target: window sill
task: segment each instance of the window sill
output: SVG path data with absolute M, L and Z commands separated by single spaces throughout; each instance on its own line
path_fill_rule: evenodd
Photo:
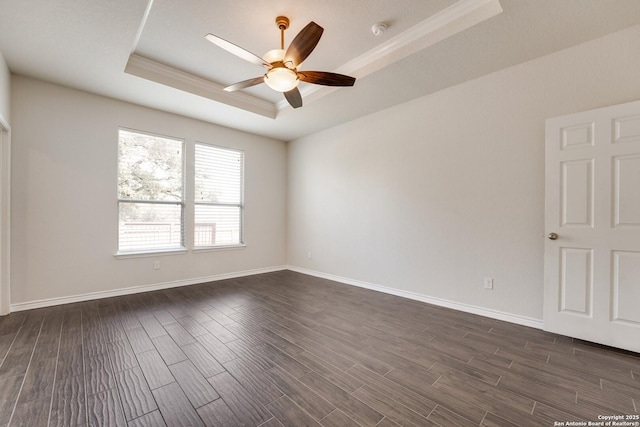
M 237 245 L 217 246 L 193 248 L 192 252 L 197 253 L 215 252 L 220 251 L 237 250 L 241 250 L 246 248 L 248 246 L 245 244 L 241 244 Z
M 176 249 L 159 250 L 149 251 L 140 251 L 122 252 L 118 252 L 113 256 L 117 259 L 139 258 L 146 257 L 152 257 L 174 255 L 184 255 L 189 251 L 185 248 L 178 248 Z

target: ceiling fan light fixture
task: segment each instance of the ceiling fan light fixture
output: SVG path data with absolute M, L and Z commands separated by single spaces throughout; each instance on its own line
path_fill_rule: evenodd
M 283 67 L 275 67 L 268 71 L 264 78 L 264 82 L 272 89 L 279 92 L 287 92 L 298 86 L 299 80 L 297 73 L 289 68 Z
M 267 63 L 272 64 L 276 62 L 282 62 L 284 58 L 286 50 L 282 49 L 274 49 L 264 53 L 266 54 L 262 57 Z
M 291 107 L 296 108 L 302 107 L 302 96 L 297 87 L 301 80 L 307 83 L 330 86 L 353 86 L 356 78 L 336 73 L 320 71 L 309 71 L 298 73 L 297 69 L 315 48 L 323 33 L 324 29 L 313 21 L 306 25 L 296 36 L 285 51 L 284 46 L 284 32 L 289 26 L 289 19 L 283 16 L 278 16 L 275 23 L 280 31 L 280 49 L 274 49 L 269 51 L 261 58 L 250 52 L 213 34 L 206 34 L 206 39 L 233 54 L 251 63 L 265 67 L 268 71 L 264 75 L 239 82 L 223 88 L 226 91 L 231 92 L 248 88 L 265 82 L 272 90 L 283 93 L 285 98 Z

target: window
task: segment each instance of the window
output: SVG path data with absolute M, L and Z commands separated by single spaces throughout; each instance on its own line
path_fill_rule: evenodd
M 184 248 L 184 141 L 121 129 L 119 133 L 118 156 L 118 191 L 119 225 L 118 252 L 151 252 Z
M 243 220 L 243 182 L 244 154 L 240 151 L 218 147 L 201 143 L 195 143 L 195 196 L 194 247 L 198 248 L 237 245 L 243 244 L 242 226 Z

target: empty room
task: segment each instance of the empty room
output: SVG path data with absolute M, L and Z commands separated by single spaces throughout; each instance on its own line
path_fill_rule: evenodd
M 455 426 L 640 426 L 640 0 L 273 0 L 0 0 L 0 426 L 321 426 L 328 427 Z

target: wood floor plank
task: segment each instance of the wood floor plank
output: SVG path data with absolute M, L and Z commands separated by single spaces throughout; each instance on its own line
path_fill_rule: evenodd
M 265 344 L 261 349 L 262 353 L 275 364 L 293 376 L 297 378 L 310 372 L 310 369 L 290 356 L 269 344 Z
M 201 324 L 203 325 L 208 331 L 222 342 L 225 343 L 236 340 L 237 336 L 235 335 L 229 330 L 224 326 L 214 320 L 212 320 Z
M 428 370 L 440 376 L 450 376 L 459 373 L 463 373 L 468 376 L 491 385 L 496 385 L 501 377 L 500 375 L 487 371 L 459 361 L 452 358 L 443 358 L 444 360 L 435 364 Z
M 583 421 L 588 418 L 579 415 L 577 416 L 547 405 L 537 402 L 532 415 L 536 418 L 533 419 L 539 420 L 540 424 L 552 425 L 559 420 L 563 420 L 577 422 Z
M 122 403 L 125 416 L 128 421 L 131 421 L 157 409 L 156 403 L 144 377 L 143 371 L 138 366 L 134 368 L 117 372 L 115 377 Z
M 84 365 L 82 345 L 75 345 L 68 347 L 61 347 L 57 360 L 57 366 L 56 379 L 58 380 L 79 375 L 83 375 Z
M 254 346 L 241 339 L 225 344 L 233 353 L 237 357 L 249 361 L 253 364 L 260 367 L 264 371 L 265 371 L 277 365 L 265 354 L 263 345 L 258 346 Z M 220 362 L 224 364 L 226 362 Z
M 450 410 L 463 414 L 472 421 L 479 423 L 484 417 L 486 410 L 459 397 L 457 393 L 449 393 L 439 389 L 422 380 L 419 376 L 415 376 L 413 372 L 409 372 L 398 369 L 394 369 L 384 377 L 391 380 L 436 404 L 444 407 Z
M 89 425 L 95 425 L 111 427 L 125 426 L 126 422 L 118 394 L 116 389 L 114 388 L 87 397 L 88 421 Z
M 11 334 L 1 335 L 0 338 L 0 366 L 2 365 L 3 361 L 15 339 L 18 333 L 9 333 Z
M 153 342 L 157 350 L 167 365 L 174 364 L 188 359 L 186 355 L 169 335 L 163 335 L 163 336 L 152 338 L 152 342 Z
M 133 420 L 128 422 L 128 427 L 166 427 L 166 424 L 159 410 L 156 410 Z
M 197 341 L 220 363 L 222 364 L 238 357 L 235 352 L 231 350 L 231 348 L 220 341 L 215 337 L 208 333 L 196 337 Z
M 101 328 L 98 326 L 90 326 L 85 329 L 83 325 L 83 352 L 85 357 L 91 357 L 100 355 L 108 352 L 109 349 L 103 335 Z
M 249 425 L 258 425 L 270 419 L 272 414 L 261 405 L 255 401 L 249 393 L 229 374 L 225 372 L 207 379 L 240 421 Z
M 47 358 L 49 359 L 32 360 L 24 380 L 18 403 L 22 403 L 45 398 L 50 398 L 53 393 L 53 389 L 55 377 L 56 358 Z
M 611 393 L 614 395 L 620 394 L 628 396 L 633 399 L 637 405 L 640 404 L 640 388 L 631 387 L 627 385 L 618 383 L 607 379 L 602 379 L 601 382 L 602 391 L 606 393 Z
M 152 391 L 160 411 L 165 422 L 169 427 L 178 426 L 204 426 L 204 424 L 199 416 L 178 384 L 174 382 L 156 389 Z
M 147 351 L 155 349 L 155 347 L 153 343 L 146 332 L 144 328 L 140 327 L 138 328 L 126 329 L 126 334 L 130 344 L 135 354 L 143 353 Z
M 239 420 L 224 401 L 223 399 L 218 399 L 197 409 L 197 411 L 206 426 L 217 427 L 238 426 L 242 425 L 241 421 Z
M 323 346 L 314 341 L 310 338 L 284 327 L 283 329 L 279 329 L 277 333 L 292 342 L 304 349 L 308 353 L 312 354 L 341 370 L 346 370 L 355 365 L 356 361 L 336 352 L 329 347 Z M 296 358 L 296 360 L 301 353 L 293 357 Z
M 146 332 L 150 338 L 156 338 L 167 334 L 166 330 L 162 326 L 154 316 L 149 314 L 139 316 L 139 320 Z
M 3 335 L 13 334 L 18 332 L 28 315 L 28 312 L 14 312 L 4 316 L 0 316 L 0 336 Z
M 253 364 L 249 361 L 242 359 L 236 359 L 229 362 L 225 363 L 224 367 L 252 396 L 260 404 L 265 405 L 281 397 L 282 393 L 279 388 L 274 385 L 268 378 L 263 370 L 258 366 Z
M 224 367 L 198 342 L 181 347 L 184 353 L 205 378 L 208 378 L 224 371 Z
M 196 342 L 195 338 L 179 323 L 177 322 L 175 323 L 165 324 L 164 328 L 167 332 L 172 338 L 179 347 L 182 347 Z
M 372 392 L 381 392 L 386 396 L 403 405 L 420 415 L 426 417 L 431 413 L 436 406 L 435 402 L 433 402 L 405 388 L 386 377 L 377 374 L 359 365 L 355 366 L 346 372 L 351 375 L 369 387 Z M 395 422 L 399 422 L 396 418 L 384 413 L 383 414 Z M 356 396 L 357 391 L 352 394 Z M 369 393 L 374 398 L 373 393 Z
M 274 415 L 283 426 L 288 427 L 315 427 L 313 426 L 321 427 L 321 425 L 310 415 L 294 402 L 285 395 L 279 399 L 267 405 L 267 409 Z
M 152 350 L 136 355 L 146 380 L 151 390 L 170 384 L 176 381 L 160 355 L 156 350 Z
M 116 386 L 113 372 L 109 358 L 105 352 L 97 355 L 89 357 L 85 357 L 85 376 L 87 384 L 87 394 L 90 395 L 103 392 L 112 389 Z
M 84 379 L 80 374 L 76 376 L 68 377 L 55 382 L 53 399 L 51 404 L 50 427 L 59 427 L 76 426 L 86 424 L 87 420 L 87 416 Z
M 32 400 L 20 403 L 16 406 L 11 425 L 17 425 L 39 427 L 45 427 L 48 425 L 49 417 L 49 406 L 51 402 L 50 396 L 49 396 L 36 400 Z
M 163 309 L 159 310 L 155 310 L 153 313 L 154 316 L 161 325 L 167 325 L 165 324 L 175 323 L 176 321 L 175 317 L 167 310 L 163 308 Z
M 447 409 L 441 406 L 437 406 L 428 416 L 428 420 L 438 425 L 443 426 L 470 427 L 474 427 L 478 425 L 478 424 L 471 421 L 458 414 Z M 508 423 L 504 423 L 505 427 L 507 427 Z
M 359 427 L 360 425 L 346 415 L 345 413 L 338 409 L 336 409 L 320 421 L 321 425 L 324 427 Z M 382 426 L 379 422 L 376 426 Z
M 333 411 L 337 407 L 327 401 L 312 390 L 282 369 L 278 367 L 275 367 L 265 373 L 265 374 L 283 393 L 300 407 L 317 420 L 321 420 Z M 280 421 L 283 420 L 275 414 Z
M 191 336 L 196 337 L 208 333 L 208 331 L 198 320 L 193 317 L 189 316 L 185 316 L 177 319 L 177 321 Z M 209 321 L 210 319 L 207 315 L 201 314 L 206 317 L 205 321 Z
M 331 403 L 357 422 L 364 426 L 375 426 L 384 416 L 343 390 L 323 378 L 314 372 L 312 372 L 298 379 L 312 389 L 326 400 Z
M 452 394 L 458 395 L 460 399 L 463 399 L 482 408 L 495 413 L 499 413 L 510 412 L 509 416 L 515 416 L 521 414 L 531 414 L 535 403 L 533 399 L 513 392 L 508 389 L 499 388 L 476 379 L 461 373 L 452 373 L 451 375 L 443 376 L 435 383 L 434 387 Z M 524 388 L 529 384 L 523 384 Z M 506 417 L 509 421 L 512 418 Z
M 4 377 L 0 377 L 0 389 L 2 392 L 0 395 L 0 425 L 4 425 L 9 423 L 15 405 L 19 396 L 20 389 L 23 383 L 24 375 L 18 375 L 20 376 Z
M 116 310 L 119 316 L 118 317 L 122 326 L 126 332 L 131 329 L 143 328 L 134 310 L 131 309 L 126 299 L 124 299 L 114 305 L 116 305 Z
M 47 313 L 38 337 L 38 339 L 33 352 L 32 360 L 36 361 L 46 359 L 55 358 L 58 354 L 63 318 L 63 313 L 58 306 L 54 311 Z
M 177 382 L 195 409 L 198 408 L 220 397 L 211 385 L 197 369 L 189 359 L 169 366 L 169 368 Z
M 207 316 L 216 321 L 223 326 L 234 322 L 231 318 L 217 309 L 213 307 L 211 307 L 201 311 L 207 315 Z
M 636 412 L 632 396 L 625 393 L 625 392 L 597 390 L 578 390 L 576 403 L 580 406 L 585 406 L 591 409 L 594 409 L 601 413 L 612 410 L 622 414 L 631 414 Z
M 640 356 L 636 359 L 627 360 L 627 358 L 618 358 L 603 356 L 588 352 L 575 350 L 573 357 L 567 357 L 552 355 L 549 360 L 550 364 L 564 368 L 570 368 L 595 375 L 614 381 L 631 386 L 637 386 L 631 373 L 640 366 Z
M 19 376 L 25 374 L 39 335 L 45 316 L 45 312 L 41 310 L 37 310 L 28 314 L 9 350 L 0 368 L 0 378 L 5 377 Z
M 521 427 L 517 424 L 515 424 L 489 412 L 488 412 L 481 425 L 483 427 Z M 554 425 L 554 421 L 551 421 L 548 425 Z M 560 419 L 565 420 L 564 417 Z
M 384 418 L 383 420 L 378 423 L 376 427 L 401 427 L 396 423 L 387 418 Z
M 113 318 L 103 321 L 101 325 L 102 325 L 104 336 L 107 343 L 121 340 L 126 339 L 126 334 L 124 329 L 120 323 L 118 319 Z
M 130 369 L 139 366 L 134 352 L 127 338 L 123 340 L 113 341 L 108 344 L 109 352 L 108 352 L 115 372 L 118 372 Z
M 361 401 L 377 411 L 381 414 L 400 425 L 407 426 L 425 426 L 430 423 L 427 419 L 391 398 L 385 393 L 366 385 L 351 394 Z
M 295 356 L 295 359 L 317 373 L 337 386 L 350 393 L 361 387 L 363 383 L 322 359 L 306 351 Z M 356 364 L 353 365 L 348 367 L 350 368 Z

